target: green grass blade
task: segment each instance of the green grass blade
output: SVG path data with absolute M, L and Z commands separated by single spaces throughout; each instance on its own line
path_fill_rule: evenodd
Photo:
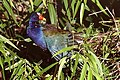
M 3 80 L 5 80 L 5 74 L 4 68 L 3 64 L 4 66 L 3 59 L 0 55 L 0 66 L 2 69 L 2 74 Z
M 84 4 L 87 5 L 87 0 L 84 0 Z
M 89 54 L 90 52 L 93 58 L 94 58 L 96 63 L 98 67 L 98 70 L 101 76 L 103 75 L 102 66 L 98 58 L 93 52 L 89 51 Z
M 61 59 L 60 62 L 60 66 L 58 72 L 58 80 L 60 80 L 60 77 L 62 70 L 63 67 L 66 62 L 67 57 L 65 57 Z
M 80 24 L 82 25 L 83 18 L 84 14 L 85 6 L 84 8 L 84 3 L 81 4 L 80 15 Z
M 11 15 L 16 24 L 18 25 L 18 22 L 16 20 L 15 14 L 13 13 L 12 8 L 11 8 L 6 0 L 3 0 L 3 4 L 6 9 L 10 15 Z
M 73 13 L 73 17 L 74 19 L 78 11 L 81 1 L 79 0 L 78 0 L 76 5 L 74 15 Z
M 22 75 L 25 71 L 25 66 L 23 66 L 25 65 L 21 66 L 17 74 L 18 76 Z
M 71 5 L 73 15 L 74 13 L 75 9 L 74 11 L 75 7 L 76 0 L 72 0 Z
M 66 11 L 67 11 L 68 7 L 68 0 L 63 0 Z
M 46 2 L 48 2 L 46 0 L 42 0 L 44 5 L 45 5 L 46 8 L 47 4 Z
M 5 70 L 7 70 L 14 69 L 14 68 L 19 66 L 25 63 L 24 62 L 21 58 L 21 60 L 15 63 L 9 67 L 5 68 Z
M 68 7 L 67 14 L 68 18 L 71 23 L 71 13 L 69 8 Z
M 92 71 L 89 67 L 88 75 L 88 79 L 86 80 L 93 80 L 92 77 Z
M 57 24 L 57 15 L 54 7 L 53 4 L 49 3 L 48 6 L 48 10 L 50 18 L 50 20 L 52 24 Z
M 4 68 L 3 64 L 3 60 L 1 56 L 0 57 L 0 62 L 1 68 Z
M 15 8 L 14 4 L 13 4 L 12 0 L 8 0 L 8 1 L 13 8 Z
M 20 60 L 20 61 L 16 63 L 11 66 L 11 69 L 13 69 L 13 71 L 11 75 L 10 80 L 13 80 L 14 77 L 18 75 L 15 74 L 17 74 L 21 67 L 24 63 L 23 60 Z M 9 68 L 6 68 L 6 70 L 9 70 Z
M 84 80 L 86 75 L 87 69 L 87 63 L 85 62 L 82 69 L 81 75 L 79 79 L 80 80 Z
M 13 59 L 13 57 L 11 58 L 9 56 L 6 56 L 5 60 L 8 64 L 10 72 L 11 70 L 11 66 L 10 68 L 11 65 L 11 61 L 10 63 L 11 60 L 10 59 L 14 60 Z
M 98 75 L 98 67 L 96 62 L 93 56 L 91 56 L 88 52 L 88 56 L 90 60 L 88 62 L 90 66 L 92 69 L 93 71 L 94 69 L 94 73 L 95 71 Z
M 49 70 L 51 68 L 57 64 L 59 63 L 57 62 L 55 63 L 54 63 L 44 69 L 37 74 L 36 76 L 40 76 L 41 75 L 45 72 Z
M 44 80 L 52 80 L 52 77 L 54 76 L 51 75 L 47 76 L 48 77 Z
M 71 14 L 70 10 L 68 6 L 68 0 L 63 0 L 65 8 L 69 21 L 71 22 Z
M 34 0 L 33 5 L 38 6 L 39 6 L 42 1 L 43 0 Z
M 63 72 L 61 72 L 61 80 L 65 80 L 65 77 Z
M 33 12 L 34 10 L 33 0 L 30 0 L 31 8 Z
M 64 26 L 65 28 L 65 24 L 64 24 L 62 19 L 60 18 L 59 17 L 59 21 L 63 28 Z
M 100 75 L 96 73 L 92 70 L 92 74 L 96 77 L 97 80 L 104 80 L 106 79 L 102 79 Z
M 53 57 L 54 57 L 66 51 L 69 51 L 77 47 L 77 45 L 72 46 L 68 47 L 67 47 L 60 50 L 53 55 Z
M 72 76 L 74 76 L 77 68 L 78 66 L 79 58 L 79 54 L 76 54 L 75 59 L 75 66 L 74 64 L 73 69 Z
M 19 50 L 13 43 L 6 38 L 1 35 L 0 36 L 0 40 L 1 40 L 5 43 L 9 44 L 10 45 L 18 50 Z
M 42 71 L 40 70 L 38 65 L 37 65 L 33 67 L 35 68 L 33 69 L 37 72 L 35 73 L 38 73 Z
M 101 11 L 102 9 L 103 13 L 107 15 L 108 16 L 109 16 L 100 3 L 99 0 L 92 0 L 100 9 Z

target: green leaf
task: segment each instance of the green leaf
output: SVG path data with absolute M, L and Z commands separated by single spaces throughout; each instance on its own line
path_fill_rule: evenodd
M 48 5 L 48 9 L 50 18 L 51 23 L 53 24 L 57 24 L 57 15 L 54 7 L 53 4 L 49 3 Z
M 64 24 L 62 19 L 60 18 L 59 17 L 59 21 L 63 28 L 64 26 L 65 28 L 65 24 Z
M 0 55 L 0 66 L 2 69 L 2 75 L 1 73 L 3 80 L 5 80 L 5 73 L 4 68 L 3 64 L 4 66 L 4 61 L 2 57 Z
M 67 12 L 67 15 L 70 22 L 71 22 L 71 14 L 70 10 L 68 6 L 68 0 L 63 0 L 66 12 Z
M 15 14 L 13 13 L 12 8 L 11 8 L 6 0 L 3 0 L 3 4 L 6 9 L 10 15 L 11 15 L 16 24 L 18 25 L 18 22 L 16 20 Z
M 44 5 L 45 5 L 45 8 L 47 6 L 46 2 L 48 2 L 46 0 L 42 0 Z
M 58 80 L 60 80 L 60 77 L 62 70 L 63 67 L 66 62 L 67 57 L 65 57 L 61 59 L 59 63 L 60 65 L 58 72 Z
M 1 23 L 0 25 L 0 29 L 1 27 L 2 29 L 6 27 L 6 24 L 5 23 Z
M 80 15 L 80 23 L 82 26 L 82 24 L 84 13 L 85 8 L 84 3 L 81 4 Z
M 40 71 L 39 66 L 37 64 L 34 68 L 34 69 L 36 72 L 37 73 L 41 72 Z
M 33 4 L 36 6 L 39 6 L 42 1 L 43 0 L 34 0 Z
M 30 0 L 31 6 L 32 11 L 34 11 L 33 1 L 31 0 Z
M 10 72 L 11 70 L 10 65 L 11 67 L 11 61 L 10 63 L 11 59 L 10 61 L 11 58 L 8 56 L 6 56 L 5 60 L 8 64 Z M 12 59 L 13 59 L 13 58 L 12 57 Z
M 90 59 L 89 61 L 88 59 L 88 62 L 92 70 L 93 69 L 98 75 L 98 67 L 96 62 L 93 56 L 91 56 L 88 52 L 87 54 Z
M 87 4 L 87 0 L 84 0 L 84 4 L 86 5 Z
M 85 62 L 82 69 L 81 75 L 79 80 L 84 80 L 86 75 L 87 69 L 87 63 Z
M 4 68 L 3 64 L 3 60 L 1 56 L 0 57 L 0 63 L 2 70 Z
M 21 67 L 18 72 L 17 75 L 19 76 L 23 74 L 24 71 L 25 73 L 25 66 L 24 65 L 22 66 Z
M 0 39 L 0 44 L 1 48 L 0 46 L 0 51 L 3 55 L 6 59 L 6 54 L 4 42 L 3 44 Z
M 14 69 L 14 68 L 19 66 L 23 64 L 24 62 L 25 61 L 21 60 L 15 63 L 9 67 L 5 68 L 5 70 L 7 70 Z
M 92 70 L 93 75 L 95 76 L 97 80 L 104 80 L 106 79 L 102 79 L 101 76 Z
M 78 0 L 75 8 L 75 12 L 73 13 L 73 17 L 74 19 L 78 11 L 81 1 L 79 0 Z
M 88 5 L 85 5 L 85 10 L 90 11 L 90 7 L 89 9 Z
M 29 38 L 25 38 L 27 39 L 24 39 L 24 41 L 29 42 L 33 41 Z
M 78 65 L 79 59 L 79 54 L 76 54 L 75 59 L 75 66 L 74 64 L 73 69 L 72 76 L 74 76 Z
M 61 80 L 65 80 L 65 77 L 63 72 L 61 72 L 61 77 L 60 75 L 61 79 Z M 68 80 L 69 80 L 69 79 L 68 78 Z
M 102 9 L 103 13 L 107 15 L 108 16 L 109 16 L 100 3 L 99 0 L 92 0 L 100 9 L 101 11 Z
M 68 7 L 68 0 L 63 0 L 66 11 L 67 11 Z
M 67 14 L 68 18 L 71 23 L 71 13 L 69 8 L 68 7 Z
M 32 68 L 31 67 L 27 65 L 26 68 L 30 75 L 31 72 L 32 74 Z
M 46 75 L 47 78 L 44 80 L 52 80 L 52 75 Z
M 111 53 L 106 53 L 104 58 L 107 59 L 110 54 Z
M 120 35 L 120 31 L 114 33 L 111 35 L 116 36 Z
M 67 47 L 60 50 L 53 55 L 53 57 L 57 56 L 58 55 L 61 53 L 66 52 L 64 51 L 69 51 L 75 48 L 77 48 L 77 45 L 72 46 L 68 47 Z
M 0 36 L 0 40 L 1 40 L 5 43 L 7 43 L 18 50 L 19 50 L 13 43 L 6 38 L 1 35 Z
M 74 9 L 74 8 L 76 1 L 77 0 L 72 0 L 71 5 L 73 15 L 75 10 Z
M 47 71 L 51 68 L 57 64 L 59 63 L 57 62 L 55 63 L 54 63 L 44 69 L 37 74 L 37 76 L 39 76 L 43 74 L 43 73 Z
M 96 65 L 97 64 L 99 72 L 101 76 L 103 75 L 102 66 L 99 59 L 98 58 L 93 52 L 89 51 L 90 54 L 91 52 L 91 54 L 95 60 Z
M 8 0 L 8 1 L 13 8 L 15 8 L 14 4 L 13 4 L 12 0 Z
M 89 67 L 88 75 L 88 79 L 86 80 L 93 80 L 92 77 L 92 71 Z
M 21 60 L 17 62 L 10 66 L 11 68 L 12 70 L 13 68 L 12 76 L 11 74 L 10 80 L 14 80 L 12 79 L 14 78 L 18 75 L 16 75 L 21 68 L 24 63 L 24 62 L 21 58 Z M 9 70 L 9 67 L 5 69 L 5 70 Z

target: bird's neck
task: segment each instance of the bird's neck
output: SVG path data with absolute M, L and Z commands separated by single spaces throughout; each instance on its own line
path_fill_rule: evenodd
M 44 39 L 44 35 L 42 29 L 42 25 L 38 24 L 39 25 L 33 24 L 35 22 L 29 22 L 29 26 L 31 27 L 28 27 L 28 31 L 27 32 L 29 36 L 30 37 L 31 37 L 34 42 L 39 46 L 44 49 L 46 49 L 46 44 Z

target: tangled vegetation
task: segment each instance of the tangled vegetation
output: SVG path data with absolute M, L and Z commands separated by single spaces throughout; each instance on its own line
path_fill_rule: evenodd
M 0 78 L 4 80 L 53 80 L 89 80 L 116 80 L 120 79 L 120 18 L 116 16 L 115 15 L 114 11 L 110 10 L 109 7 L 102 6 L 99 1 L 100 0 L 27 0 L 29 1 L 23 0 L 0 0 Z M 77 47 L 75 45 L 68 47 L 57 52 L 54 56 L 61 53 L 65 51 L 72 51 L 75 47 L 78 48 L 77 49 L 70 58 L 66 57 L 62 58 L 59 62 L 56 62 L 49 52 L 45 52 L 37 46 L 33 44 L 33 42 L 27 37 L 26 32 L 26 28 L 28 25 L 28 23 L 30 16 L 33 12 L 39 12 L 43 14 L 46 18 L 46 23 L 54 24 L 61 29 L 66 30 L 73 32 L 81 33 L 83 44 L 79 44 Z

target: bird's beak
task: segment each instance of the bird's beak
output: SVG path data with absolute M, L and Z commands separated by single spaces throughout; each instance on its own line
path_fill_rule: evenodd
M 39 20 L 46 22 L 46 19 L 39 13 L 37 13 L 39 17 Z
M 39 20 L 46 21 L 46 19 L 40 14 L 39 16 Z
M 46 23 L 46 18 L 45 18 L 39 13 L 36 14 L 39 16 L 39 20 L 40 24 L 41 24 L 45 25 Z

